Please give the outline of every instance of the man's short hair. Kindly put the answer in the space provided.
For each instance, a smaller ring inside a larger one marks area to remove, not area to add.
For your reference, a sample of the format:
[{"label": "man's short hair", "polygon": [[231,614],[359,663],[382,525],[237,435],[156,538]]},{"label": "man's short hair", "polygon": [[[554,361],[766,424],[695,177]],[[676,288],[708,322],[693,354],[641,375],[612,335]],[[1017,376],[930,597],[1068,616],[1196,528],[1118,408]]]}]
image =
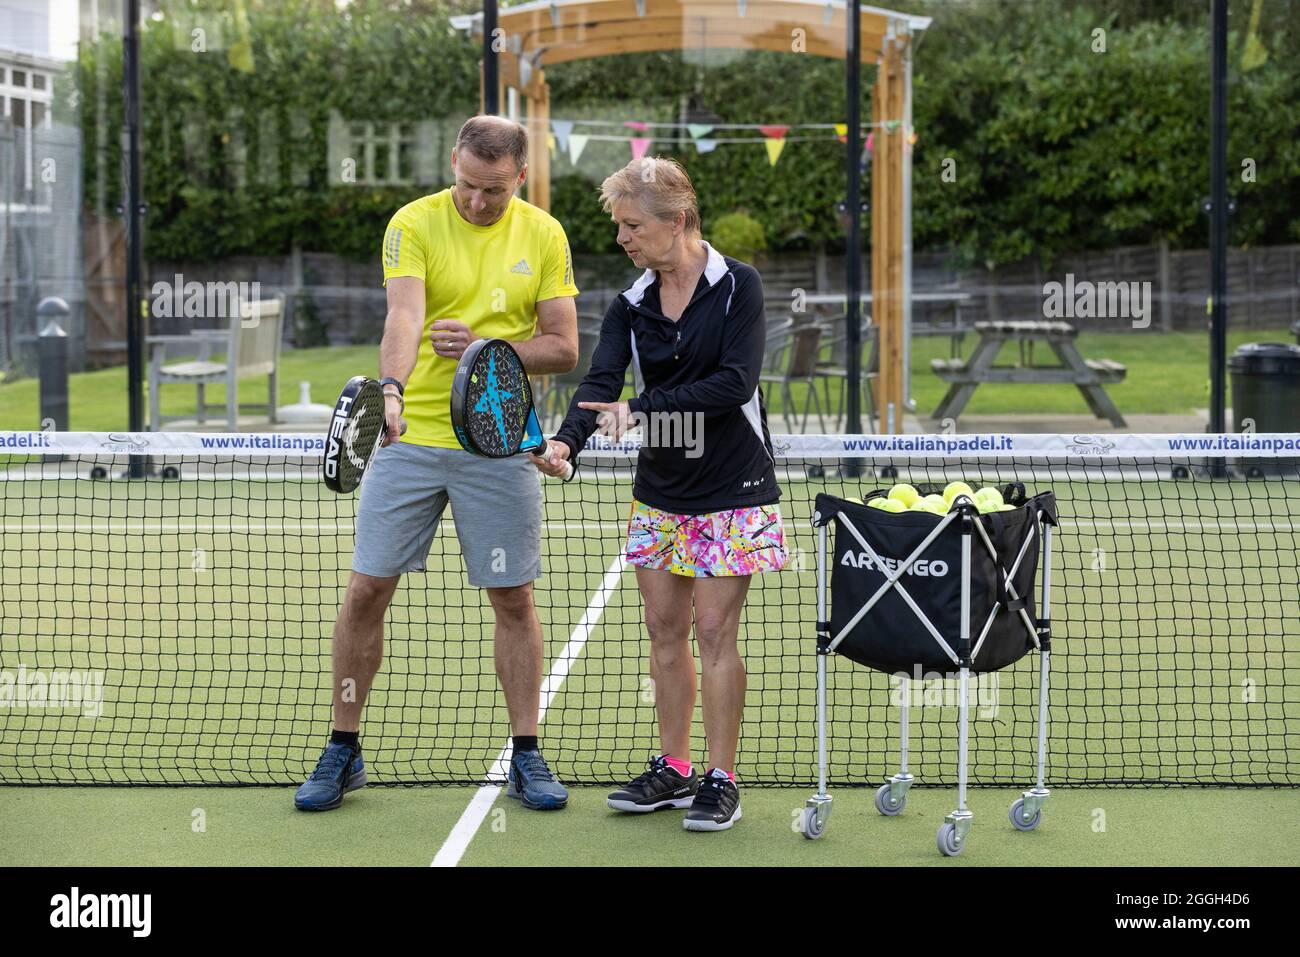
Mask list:
[{"label": "man's short hair", "polygon": [[513,158],[517,171],[528,162],[528,137],[525,128],[516,122],[501,117],[478,115],[467,120],[460,129],[455,144],[458,151],[468,149],[482,161],[492,163],[506,157]]}]

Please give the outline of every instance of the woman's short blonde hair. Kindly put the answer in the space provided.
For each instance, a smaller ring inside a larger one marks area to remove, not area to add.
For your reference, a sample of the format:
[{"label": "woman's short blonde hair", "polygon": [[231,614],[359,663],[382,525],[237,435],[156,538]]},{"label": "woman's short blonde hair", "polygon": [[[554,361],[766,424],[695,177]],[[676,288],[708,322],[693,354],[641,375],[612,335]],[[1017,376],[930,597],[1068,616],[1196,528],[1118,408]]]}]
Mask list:
[{"label": "woman's short blonde hair", "polygon": [[635,200],[647,213],[664,222],[673,222],[679,212],[685,214],[685,234],[697,238],[701,235],[701,224],[695,190],[685,169],[676,160],[655,156],[634,160],[604,180],[601,187],[600,198],[605,212],[612,215],[614,205],[625,199]]}]

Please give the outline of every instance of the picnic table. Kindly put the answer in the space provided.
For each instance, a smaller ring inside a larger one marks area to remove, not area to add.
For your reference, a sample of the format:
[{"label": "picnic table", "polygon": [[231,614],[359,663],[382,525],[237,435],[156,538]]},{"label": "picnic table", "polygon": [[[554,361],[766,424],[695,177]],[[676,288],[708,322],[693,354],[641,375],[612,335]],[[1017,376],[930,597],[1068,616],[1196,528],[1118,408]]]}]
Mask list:
[{"label": "picnic table", "polygon": [[[980,339],[970,358],[936,359],[931,361],[932,370],[950,386],[933,415],[933,419],[957,418],[979,385],[988,382],[1035,384],[1073,384],[1077,386],[1094,415],[1108,420],[1117,427],[1126,427],[1126,422],[1102,386],[1123,381],[1127,371],[1124,365],[1108,359],[1084,359],[1077,347],[1077,329],[1069,323],[1060,321],[991,321],[975,323],[974,328]],[[1016,342],[1019,352],[1019,364],[998,366],[993,363],[1007,342]],[[1034,362],[1034,344],[1041,341],[1046,343],[1059,364],[1045,365]]]}]

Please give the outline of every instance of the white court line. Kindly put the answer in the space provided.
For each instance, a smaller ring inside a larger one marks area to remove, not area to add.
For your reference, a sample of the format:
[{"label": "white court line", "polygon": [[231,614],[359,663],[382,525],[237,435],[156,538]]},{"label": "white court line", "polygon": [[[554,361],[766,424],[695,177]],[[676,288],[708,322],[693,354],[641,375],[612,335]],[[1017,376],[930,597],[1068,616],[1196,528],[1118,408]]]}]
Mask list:
[{"label": "white court line", "polygon": [[[598,592],[594,594],[565,647],[555,660],[540,689],[538,720],[540,724],[576,660],[599,621],[611,595],[619,586],[627,562],[621,553],[607,569]],[[502,784],[483,785],[471,800],[430,864],[436,867],[453,867],[457,865],[502,789]],[[511,754],[511,743],[506,743],[491,766],[487,778],[494,781],[505,781]]]}]

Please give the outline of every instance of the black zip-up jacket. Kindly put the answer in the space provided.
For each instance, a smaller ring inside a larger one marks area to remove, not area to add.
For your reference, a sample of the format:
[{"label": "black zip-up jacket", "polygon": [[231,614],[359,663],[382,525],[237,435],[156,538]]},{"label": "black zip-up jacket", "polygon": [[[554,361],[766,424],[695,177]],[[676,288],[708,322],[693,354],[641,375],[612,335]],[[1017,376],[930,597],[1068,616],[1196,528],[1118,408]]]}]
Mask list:
[{"label": "black zip-up jacket", "polygon": [[[650,268],[608,306],[589,373],[576,391],[568,412],[555,437],[574,450],[574,462],[597,427],[597,412],[578,408],[578,402],[616,402],[621,396],[626,370],[632,364],[639,394],[629,401],[631,411],[649,417],[638,456],[633,492],[636,499],[654,507],[681,514],[700,514],[738,507],[776,503],[780,498],[770,437],[759,385],[764,352],[766,323],[762,282],[754,267],[725,256],[706,244],[709,259],[691,300],[677,323],[661,314],[658,277]],[[703,414],[694,420],[696,443],[683,442],[684,416],[675,416],[671,433],[665,420],[654,413]],[[662,438],[656,445],[650,431]]]}]

